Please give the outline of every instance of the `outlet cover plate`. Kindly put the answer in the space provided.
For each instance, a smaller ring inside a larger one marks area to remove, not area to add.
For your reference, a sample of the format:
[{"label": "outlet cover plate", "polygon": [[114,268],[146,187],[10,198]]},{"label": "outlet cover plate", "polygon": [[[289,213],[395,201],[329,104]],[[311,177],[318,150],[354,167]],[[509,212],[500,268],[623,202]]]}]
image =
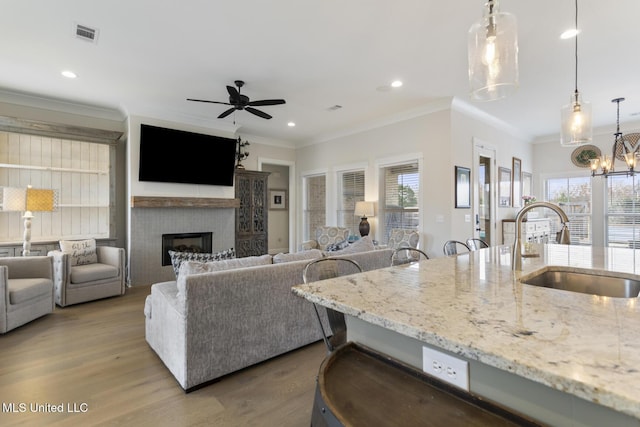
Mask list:
[{"label": "outlet cover plate", "polygon": [[445,353],[428,347],[423,346],[423,371],[429,375],[433,376],[445,382],[460,388],[469,392],[469,369],[468,362]]}]

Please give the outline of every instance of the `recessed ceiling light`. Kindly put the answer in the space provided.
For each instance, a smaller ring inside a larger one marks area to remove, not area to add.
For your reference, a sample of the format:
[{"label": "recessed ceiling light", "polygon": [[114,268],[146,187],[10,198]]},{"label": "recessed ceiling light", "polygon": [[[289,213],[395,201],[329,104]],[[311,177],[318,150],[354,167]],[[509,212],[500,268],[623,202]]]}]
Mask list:
[{"label": "recessed ceiling light", "polygon": [[65,70],[60,73],[65,77],[70,79],[74,79],[78,76],[75,73],[69,70]]},{"label": "recessed ceiling light", "polygon": [[290,127],[294,127],[297,125],[293,122],[289,122],[286,124]]},{"label": "recessed ceiling light", "polygon": [[396,88],[398,88],[402,86],[403,84],[403,82],[399,80],[396,80],[391,83],[391,87]]},{"label": "recessed ceiling light", "polygon": [[567,39],[572,38],[576,36],[581,32],[579,31],[581,30],[573,28],[575,29],[569,29],[563,32],[560,36],[561,39]]}]

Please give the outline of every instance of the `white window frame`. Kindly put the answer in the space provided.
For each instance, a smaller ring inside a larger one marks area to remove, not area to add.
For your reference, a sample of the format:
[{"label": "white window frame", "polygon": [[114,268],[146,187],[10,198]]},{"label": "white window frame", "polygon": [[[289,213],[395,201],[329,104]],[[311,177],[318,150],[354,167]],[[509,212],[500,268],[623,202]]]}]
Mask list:
[{"label": "white window frame", "polygon": [[420,230],[424,221],[423,217],[424,211],[423,201],[425,190],[423,184],[424,180],[423,157],[422,153],[407,153],[409,154],[380,159],[375,163],[376,179],[378,186],[378,226],[377,237],[382,243],[386,243],[390,230],[386,230],[386,226],[382,219],[385,213],[385,197],[384,193],[385,187],[384,181],[385,177],[384,170],[389,167],[400,166],[412,163],[417,163],[419,176],[418,185],[418,220],[417,229]]}]

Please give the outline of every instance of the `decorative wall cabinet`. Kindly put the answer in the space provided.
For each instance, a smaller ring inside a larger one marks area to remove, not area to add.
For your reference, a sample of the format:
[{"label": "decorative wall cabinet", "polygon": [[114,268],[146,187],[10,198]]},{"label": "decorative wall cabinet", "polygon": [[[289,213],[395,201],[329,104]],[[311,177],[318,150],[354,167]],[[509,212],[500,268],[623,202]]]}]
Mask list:
[{"label": "decorative wall cabinet", "polygon": [[240,200],[240,205],[236,210],[235,233],[235,248],[237,257],[257,256],[268,253],[268,192],[267,181],[269,172],[265,172],[242,170],[237,170],[235,177],[235,197]]}]

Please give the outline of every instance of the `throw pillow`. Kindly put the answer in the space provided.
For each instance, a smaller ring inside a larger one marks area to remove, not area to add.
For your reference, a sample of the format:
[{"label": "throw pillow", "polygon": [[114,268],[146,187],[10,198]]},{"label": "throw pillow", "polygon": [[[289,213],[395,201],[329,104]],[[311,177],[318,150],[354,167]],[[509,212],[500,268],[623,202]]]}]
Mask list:
[{"label": "throw pillow", "polygon": [[59,241],[60,249],[63,253],[68,253],[71,261],[71,266],[83,265],[97,263],[97,252],[95,239],[87,239],[85,240],[65,241],[63,240]]},{"label": "throw pillow", "polygon": [[324,255],[319,249],[309,249],[311,250],[306,250],[295,253],[280,253],[273,256],[273,264],[296,261],[303,260],[308,260],[320,258]]},{"label": "throw pillow", "polygon": [[332,244],[327,245],[326,250],[326,252],[332,252],[344,249],[350,245],[346,239]]},{"label": "throw pillow", "polygon": [[336,255],[348,253],[354,253],[375,250],[375,246],[372,240],[369,236],[365,236],[360,239],[356,241],[342,250],[335,251],[330,255]]},{"label": "throw pillow", "polygon": [[202,262],[223,260],[235,258],[235,252],[234,247],[226,250],[215,253],[205,253],[183,252],[168,250],[176,278],[179,276],[180,266],[183,261],[198,261]]}]

